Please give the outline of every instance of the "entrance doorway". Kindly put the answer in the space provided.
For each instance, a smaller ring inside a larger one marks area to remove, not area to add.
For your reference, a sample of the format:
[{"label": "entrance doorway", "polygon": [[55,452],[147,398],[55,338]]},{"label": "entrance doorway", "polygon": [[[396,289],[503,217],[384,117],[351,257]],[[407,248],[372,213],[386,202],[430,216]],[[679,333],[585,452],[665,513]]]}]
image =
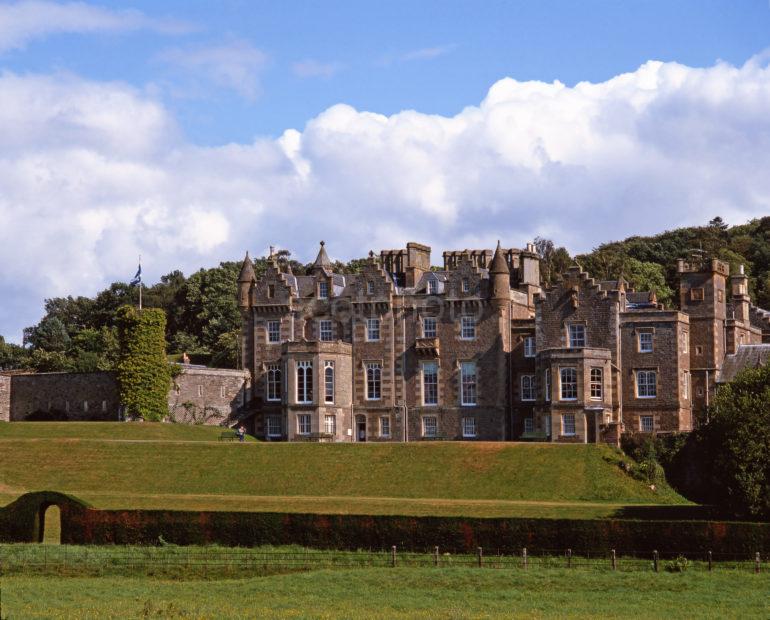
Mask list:
[{"label": "entrance doorway", "polygon": [[356,420],[356,441],[365,442],[367,437],[366,428],[366,417],[363,415],[356,415],[355,422]]},{"label": "entrance doorway", "polygon": [[59,506],[52,504],[53,505],[42,506],[39,510],[39,523],[38,542],[45,544],[61,544],[61,512]]},{"label": "entrance doorway", "polygon": [[597,443],[597,411],[585,411],[586,425],[586,443]]}]

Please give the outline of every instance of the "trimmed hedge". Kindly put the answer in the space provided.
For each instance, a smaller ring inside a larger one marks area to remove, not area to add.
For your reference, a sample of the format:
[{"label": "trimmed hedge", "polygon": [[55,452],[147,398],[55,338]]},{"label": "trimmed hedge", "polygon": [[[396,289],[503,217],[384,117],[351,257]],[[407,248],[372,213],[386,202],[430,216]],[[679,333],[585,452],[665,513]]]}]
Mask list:
[{"label": "trimmed hedge", "polygon": [[57,504],[61,507],[62,543],[156,545],[160,540],[181,545],[216,544],[230,546],[288,545],[295,544],[313,548],[354,549],[384,549],[396,545],[400,550],[423,551],[439,546],[443,552],[473,553],[478,546],[508,554],[519,552],[523,546],[533,551],[572,549],[576,552],[615,548],[620,551],[645,553],[654,551],[690,553],[710,551],[715,553],[741,555],[770,551],[770,523],[706,521],[595,520],[379,516],[276,513],[159,511],[155,510],[95,510],[67,495],[52,493],[37,493],[24,496],[0,512],[0,540],[7,542],[31,542],[36,541],[35,518],[42,506]]}]

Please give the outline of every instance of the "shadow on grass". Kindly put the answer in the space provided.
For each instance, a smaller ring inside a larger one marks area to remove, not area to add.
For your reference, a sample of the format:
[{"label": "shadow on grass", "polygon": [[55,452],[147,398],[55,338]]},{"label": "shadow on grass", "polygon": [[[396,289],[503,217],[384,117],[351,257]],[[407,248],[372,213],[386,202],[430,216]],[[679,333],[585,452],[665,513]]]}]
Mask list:
[{"label": "shadow on grass", "polygon": [[715,506],[701,505],[637,506],[630,505],[617,510],[611,518],[626,519],[655,520],[724,520],[728,521],[736,519]]}]

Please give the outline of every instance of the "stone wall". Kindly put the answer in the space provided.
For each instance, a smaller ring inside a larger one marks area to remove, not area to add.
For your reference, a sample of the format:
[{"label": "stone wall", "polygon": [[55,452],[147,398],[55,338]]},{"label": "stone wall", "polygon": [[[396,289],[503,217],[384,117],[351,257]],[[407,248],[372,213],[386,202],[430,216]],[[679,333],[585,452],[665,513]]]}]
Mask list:
[{"label": "stone wall", "polygon": [[11,383],[11,376],[9,375],[0,374],[0,421],[10,421],[10,405]]},{"label": "stone wall", "polygon": [[170,416],[176,421],[186,423],[200,423],[216,425],[227,425],[249,399],[251,385],[250,372],[242,370],[220,369],[180,365],[181,372],[173,379],[168,398]]}]

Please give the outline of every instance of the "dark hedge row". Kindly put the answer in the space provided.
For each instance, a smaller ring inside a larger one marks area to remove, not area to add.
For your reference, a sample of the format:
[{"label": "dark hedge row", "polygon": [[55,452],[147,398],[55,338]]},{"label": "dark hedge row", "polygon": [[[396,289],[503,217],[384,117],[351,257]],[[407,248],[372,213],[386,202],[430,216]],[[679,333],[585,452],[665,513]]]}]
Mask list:
[{"label": "dark hedge row", "polygon": [[625,552],[678,551],[692,553],[710,551],[726,554],[747,554],[770,551],[770,524],[708,521],[594,520],[378,516],[277,513],[94,510],[70,497],[57,494],[30,494],[0,512],[0,541],[36,541],[35,519],[41,505],[55,503],[61,506],[62,542],[70,544],[116,544],[155,545],[161,540],[181,545],[205,545],[246,546],[295,544],[315,548],[354,549],[386,549],[394,545],[403,550],[424,551],[437,546],[448,553],[473,552],[479,546],[505,553],[517,553],[523,546],[533,551],[571,548],[577,552],[616,548]]}]

